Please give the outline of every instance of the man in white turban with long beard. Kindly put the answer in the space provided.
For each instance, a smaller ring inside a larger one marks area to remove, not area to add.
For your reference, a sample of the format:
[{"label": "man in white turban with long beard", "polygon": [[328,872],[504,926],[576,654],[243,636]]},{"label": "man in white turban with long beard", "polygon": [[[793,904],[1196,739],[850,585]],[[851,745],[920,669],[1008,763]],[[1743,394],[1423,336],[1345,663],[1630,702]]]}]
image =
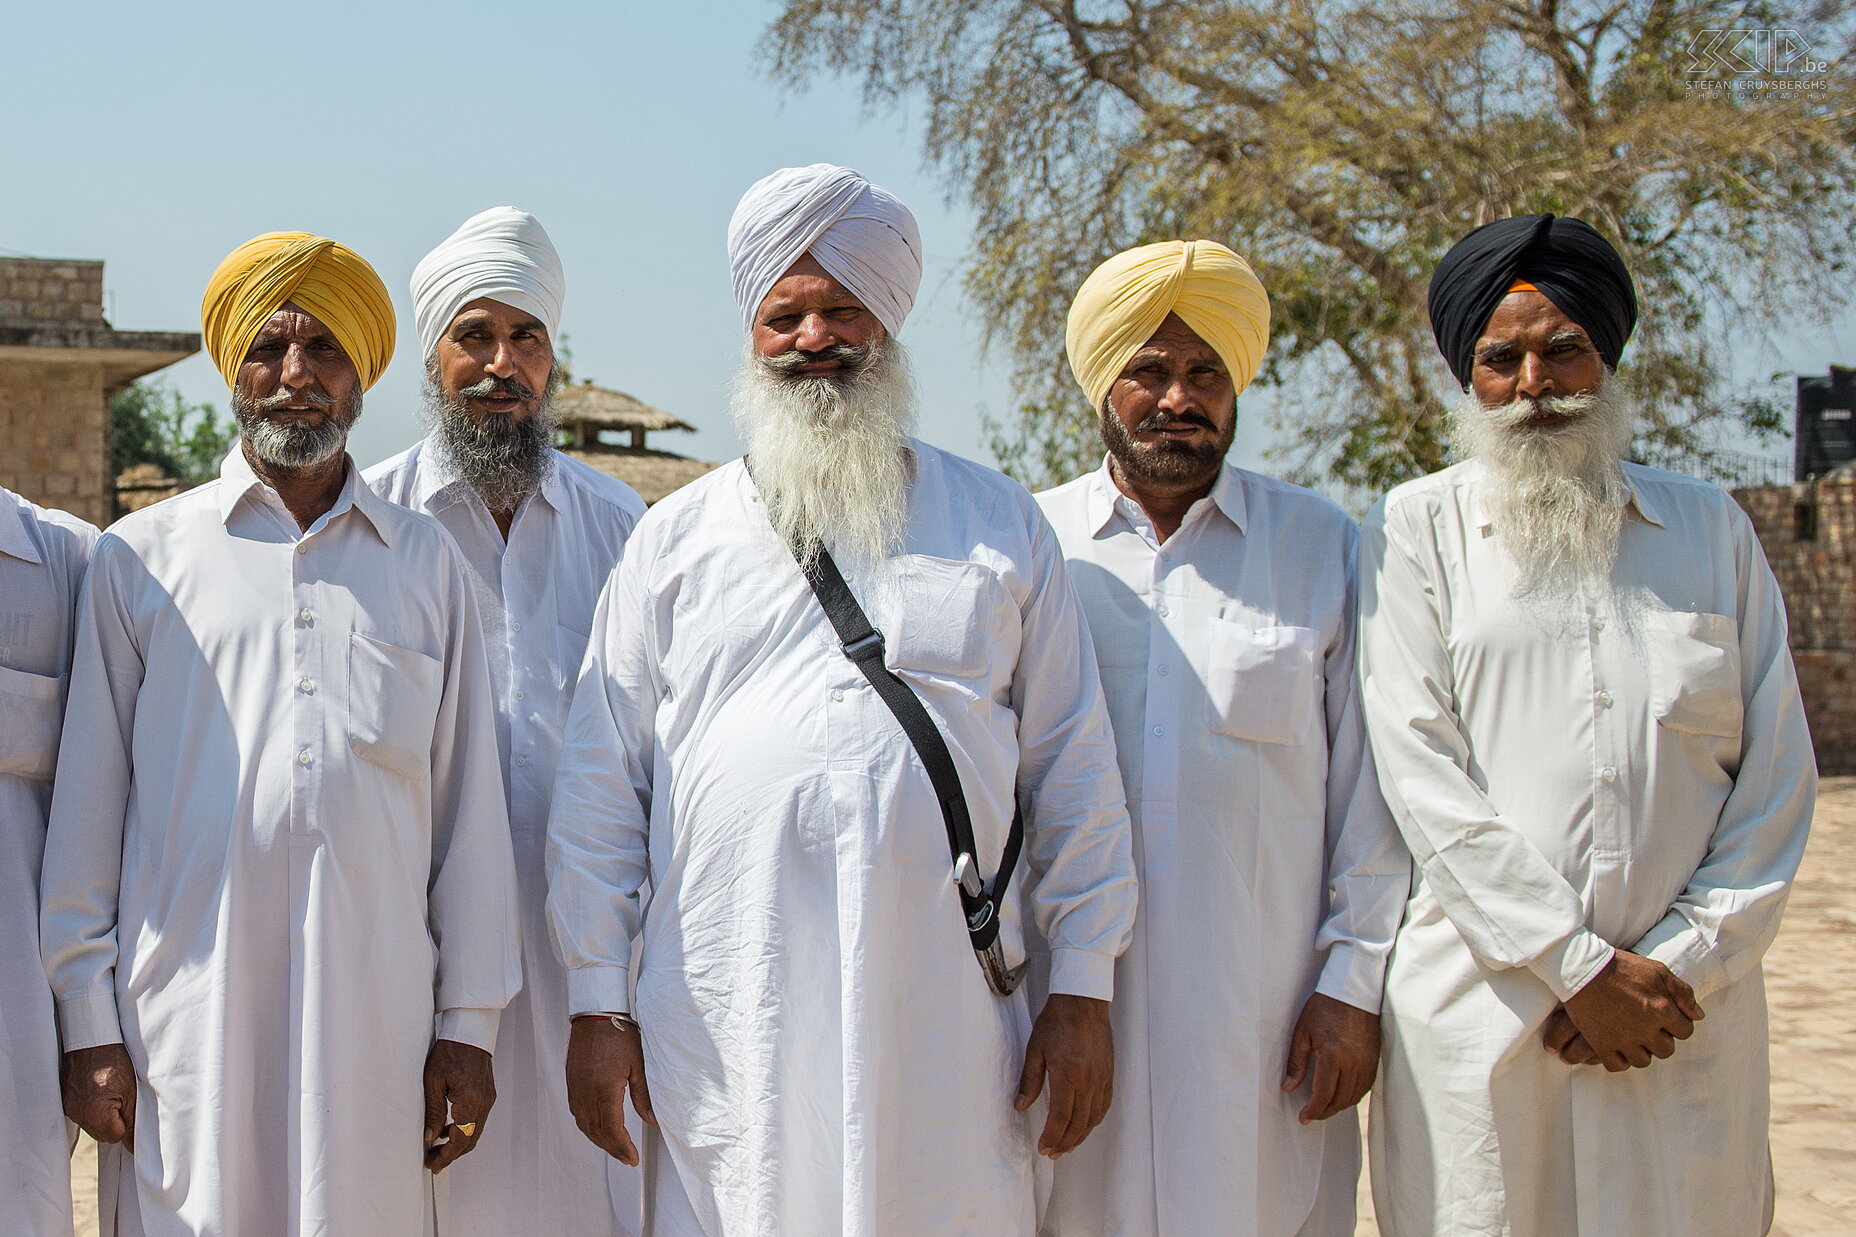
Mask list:
[{"label": "man in white turban with long beard", "polygon": [[1263,362],[1270,311],[1263,285],[1241,257],[1214,241],[1145,244],[1108,259],[1081,286],[1068,316],[1071,369],[1098,416],[1108,456],[1102,468],[1038,497],[1062,543],[1092,630],[1130,805],[1143,896],[1131,946],[1117,967],[1115,1106],[1090,1143],[1058,1165],[1045,1232],[1052,1237],[1188,1237],[1232,1232],[1274,1237],[1352,1237],[1360,1154],[1355,1106],[1372,1082],[1378,1059],[1378,1009],[1386,955],[1404,903],[1409,865],[1367,760],[1355,675],[1354,521],[1326,497],[1225,463],[1236,427],[1236,400]]},{"label": "man in white turban with long beard", "polygon": [[1369,516],[1362,542],[1362,667],[1368,727],[1382,787],[1414,859],[1412,892],[1386,975],[1383,1075],[1370,1112],[1376,1219],[1387,1236],[1741,1237],[1771,1224],[1765,1001],[1759,960],[1773,939],[1807,837],[1817,777],[1787,640],[1784,604],[1749,520],[1728,493],[1703,481],[1626,462],[1633,420],[1614,376],[1638,312],[1629,272],[1613,246],[1585,222],[1542,214],[1503,219],[1474,230],[1442,259],[1430,285],[1430,316],[1440,349],[1464,392],[1450,422],[1461,463],[1393,490]]},{"label": "man in white turban with long beard", "polygon": [[[657,1131],[651,1232],[679,1236],[1034,1234],[1038,1150],[1056,1157],[1076,1147],[1108,1108],[1112,1065],[1108,1004],[1135,903],[1126,814],[1086,628],[1053,535],[1027,492],[997,474],[911,438],[911,386],[897,337],[920,279],[919,235],[903,204],[850,169],[820,165],[779,171],[752,187],[735,212],[728,247],[749,347],[733,405],[750,453],[664,500],[641,522],[601,603],[574,706],[549,830],[550,919],[569,971],[571,1105],[590,1137],[617,1155],[632,1155],[623,1094]],[[795,557],[836,566],[878,635],[835,631]],[[1035,1019],[1015,981],[1029,916],[1050,946],[1050,997]],[[921,749],[890,710],[898,692],[925,708]],[[973,847],[953,863],[954,810],[968,810]],[[643,929],[635,1010],[626,990],[632,937]],[[933,780],[952,768],[950,801],[938,802]],[[952,761],[923,762],[938,736]],[[1023,858],[1008,844],[1021,811]]]},{"label": "man in white turban with long beard", "polygon": [[543,847],[550,797],[571,695],[598,597],[645,505],[631,488],[555,450],[552,398],[560,375],[554,351],[565,288],[560,259],[539,220],[512,207],[496,207],[472,217],[416,266],[411,289],[426,369],[425,404],[431,432],[411,449],[369,471],[366,478],[380,495],[437,518],[462,551],[484,626],[522,915],[523,987],[501,1018],[497,1046],[497,1110],[470,1159],[436,1180],[438,1237],[498,1237],[524,1231],[592,1237],[633,1237],[640,1222],[638,1175],[589,1143],[574,1126],[562,1084],[568,1030],[565,974],[551,948],[544,913]]},{"label": "man in white turban with long beard", "polygon": [[150,1237],[420,1233],[429,1214],[430,1178],[476,1146],[494,1101],[492,1052],[500,1013],[519,985],[515,888],[480,623],[456,547],[435,521],[377,497],[344,450],[349,431],[393,351],[393,305],[372,267],[342,244],[306,233],[269,233],[238,247],[215,271],[202,305],[204,344],[230,387],[241,436],[215,481],[124,518],[100,538],[81,598],[69,703],[43,871],[42,947],[63,1033],[66,1113],[105,1144],[102,1202],[118,1233]]}]

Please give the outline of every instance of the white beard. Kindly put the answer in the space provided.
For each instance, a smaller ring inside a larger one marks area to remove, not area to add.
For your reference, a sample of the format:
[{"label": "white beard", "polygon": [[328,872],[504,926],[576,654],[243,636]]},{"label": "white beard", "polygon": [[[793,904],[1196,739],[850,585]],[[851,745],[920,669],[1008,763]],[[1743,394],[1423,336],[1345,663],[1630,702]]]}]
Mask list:
[{"label": "white beard", "polygon": [[[1576,590],[1584,584],[1607,582],[1615,562],[1628,490],[1621,467],[1632,436],[1631,416],[1614,395],[1608,376],[1591,394],[1518,400],[1503,407],[1487,408],[1469,391],[1451,412],[1451,438],[1461,457],[1478,459],[1487,473],[1481,500],[1497,541],[1515,568],[1514,597],[1546,591]],[[1522,423],[1542,410],[1563,414],[1566,420],[1547,427],[1531,428]]]},{"label": "white beard", "polygon": [[900,345],[890,339],[878,346],[865,368],[847,378],[801,378],[778,375],[750,350],[734,384],[730,405],[737,429],[747,443],[753,477],[775,530],[787,544],[810,548],[822,543],[847,562],[867,565],[882,561],[899,549],[906,516],[910,461],[905,439],[914,425],[914,386]]}]

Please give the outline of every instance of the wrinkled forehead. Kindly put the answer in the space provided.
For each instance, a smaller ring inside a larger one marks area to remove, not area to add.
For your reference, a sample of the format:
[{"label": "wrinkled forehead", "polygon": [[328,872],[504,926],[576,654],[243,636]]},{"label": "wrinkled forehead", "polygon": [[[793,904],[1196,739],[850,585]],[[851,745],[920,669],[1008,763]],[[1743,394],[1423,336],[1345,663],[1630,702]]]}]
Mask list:
[{"label": "wrinkled forehead", "polygon": [[1157,359],[1165,361],[1209,362],[1223,368],[1224,362],[1217,350],[1175,313],[1169,313],[1148,340],[1135,350],[1123,372],[1137,365]]},{"label": "wrinkled forehead", "polygon": [[543,334],[547,333],[546,324],[533,312],[490,297],[479,297],[464,304],[453,317],[447,328],[450,333],[473,329],[498,328],[508,330],[526,330]]},{"label": "wrinkled forehead", "polygon": [[253,344],[283,340],[302,342],[327,339],[340,346],[341,342],[334,332],[312,314],[294,302],[286,302],[268,318],[253,338]]}]

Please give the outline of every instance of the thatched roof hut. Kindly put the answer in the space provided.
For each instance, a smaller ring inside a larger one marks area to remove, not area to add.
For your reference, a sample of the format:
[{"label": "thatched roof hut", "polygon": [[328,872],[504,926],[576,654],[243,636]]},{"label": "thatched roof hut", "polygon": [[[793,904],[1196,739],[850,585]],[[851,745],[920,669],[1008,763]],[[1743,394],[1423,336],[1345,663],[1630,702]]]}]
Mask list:
[{"label": "thatched roof hut", "polygon": [[[562,448],[567,454],[632,486],[648,504],[656,502],[684,484],[713,469],[716,464],[646,447],[646,433],[676,430],[694,433],[695,427],[672,414],[646,404],[625,393],[603,388],[587,380],[566,385],[554,399],[565,439]],[[607,440],[607,434],[628,436],[624,444]]]}]

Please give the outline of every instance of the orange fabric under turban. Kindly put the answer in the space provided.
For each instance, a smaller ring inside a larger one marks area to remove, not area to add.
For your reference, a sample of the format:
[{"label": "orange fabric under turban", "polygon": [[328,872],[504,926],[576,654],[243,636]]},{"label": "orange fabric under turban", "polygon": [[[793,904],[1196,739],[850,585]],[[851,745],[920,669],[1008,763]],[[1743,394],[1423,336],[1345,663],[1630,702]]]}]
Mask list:
[{"label": "orange fabric under turban", "polygon": [[1071,371],[1096,410],[1131,357],[1149,340],[1169,313],[1176,314],[1217,352],[1226,365],[1240,394],[1257,374],[1268,340],[1270,306],[1261,282],[1244,259],[1218,242],[1173,240],[1133,248],[1106,260],[1081,285],[1069,313],[1066,342]]},{"label": "orange fabric under turban", "polygon": [[258,236],[238,247],[222,261],[210,280],[201,306],[204,345],[229,386],[235,386],[237,373],[261,327],[287,302],[292,302],[326,326],[352,359],[364,390],[372,386],[386,369],[394,350],[395,316],[389,293],[372,267],[356,253],[333,240],[304,232],[276,232]]}]

